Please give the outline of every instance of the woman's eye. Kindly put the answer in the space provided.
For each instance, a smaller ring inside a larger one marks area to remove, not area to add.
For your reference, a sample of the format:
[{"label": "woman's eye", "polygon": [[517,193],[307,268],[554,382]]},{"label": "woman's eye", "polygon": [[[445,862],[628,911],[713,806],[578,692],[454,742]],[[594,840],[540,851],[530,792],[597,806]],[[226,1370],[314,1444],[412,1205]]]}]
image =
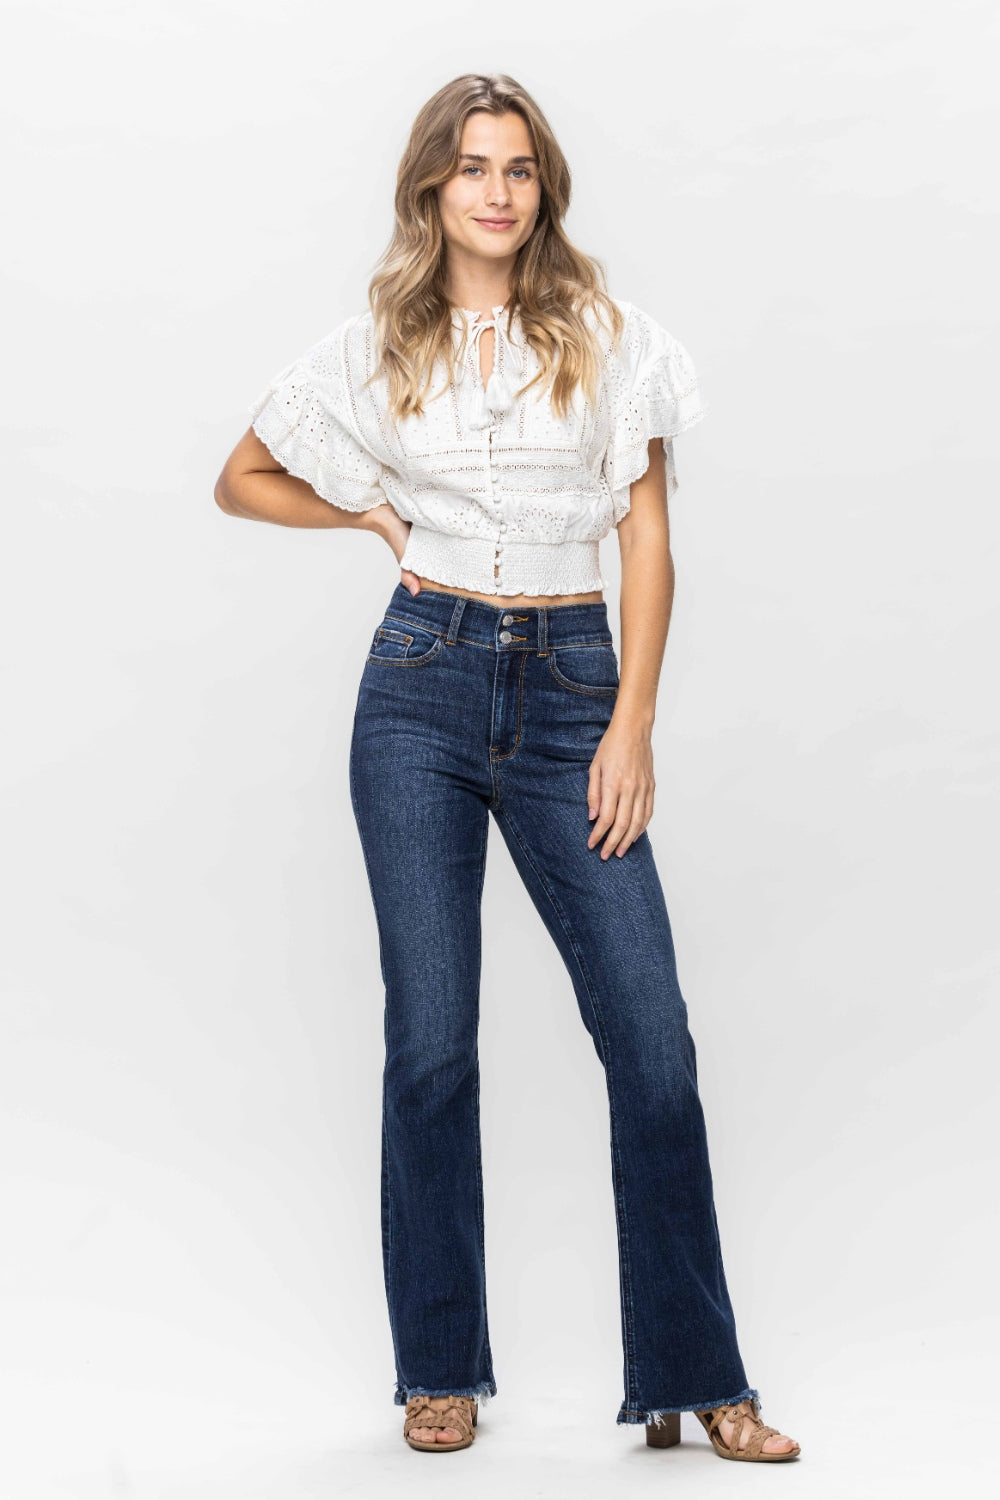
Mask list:
[{"label": "woman's eye", "polygon": [[[529,169],[520,168],[512,169],[513,172],[521,174],[521,178],[530,178],[531,173]],[[480,172],[482,169],[475,165],[469,165],[462,171],[462,175],[472,172]]]}]

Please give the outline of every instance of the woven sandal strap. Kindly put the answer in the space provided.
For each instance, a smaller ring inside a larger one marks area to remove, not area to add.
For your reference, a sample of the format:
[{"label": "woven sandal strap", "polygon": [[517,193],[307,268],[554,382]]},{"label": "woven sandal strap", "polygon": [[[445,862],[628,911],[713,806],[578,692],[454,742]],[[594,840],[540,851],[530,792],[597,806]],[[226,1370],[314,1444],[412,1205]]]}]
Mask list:
[{"label": "woven sandal strap", "polygon": [[[721,1426],[722,1420],[731,1419],[732,1407],[724,1406],[710,1410],[709,1435],[715,1432],[720,1442],[724,1442]],[[739,1429],[736,1429],[734,1436],[738,1442]],[[734,1451],[731,1440],[729,1445],[730,1451]]]},{"label": "woven sandal strap", "polygon": [[731,1454],[737,1452],[743,1425],[743,1410],[740,1404],[734,1406],[728,1405],[710,1410],[709,1431],[709,1437],[715,1431],[721,1444],[725,1442],[721,1427],[723,1421],[728,1420],[733,1424],[733,1430],[728,1445],[728,1450]]},{"label": "woven sandal strap", "polygon": [[[756,1413],[749,1400],[721,1410],[720,1417],[727,1417],[734,1422],[733,1435],[729,1445],[730,1452],[744,1451],[751,1458],[757,1457],[768,1437],[780,1435],[779,1430],[764,1423]],[[751,1429],[745,1446],[741,1451],[739,1447],[745,1423],[750,1423]]]},{"label": "woven sandal strap", "polygon": [[472,1398],[459,1395],[429,1396],[425,1394],[416,1394],[408,1399],[406,1403],[406,1411],[416,1411],[426,1407],[432,1410],[442,1411],[454,1406],[470,1410],[474,1403]]},{"label": "woven sandal strap", "polygon": [[454,1396],[430,1397],[418,1394],[406,1402],[406,1420],[404,1424],[404,1436],[415,1427],[455,1428],[464,1436],[471,1435],[472,1399],[466,1397]]},{"label": "woven sandal strap", "polygon": [[709,1414],[709,1436],[714,1431],[718,1433],[720,1440],[722,1439],[721,1428],[721,1422],[729,1410],[728,1406],[720,1408],[710,1409]]},{"label": "woven sandal strap", "polygon": [[754,1458],[760,1453],[768,1437],[773,1435],[778,1437],[779,1433],[777,1429],[761,1422],[755,1427],[748,1440],[746,1452]]}]

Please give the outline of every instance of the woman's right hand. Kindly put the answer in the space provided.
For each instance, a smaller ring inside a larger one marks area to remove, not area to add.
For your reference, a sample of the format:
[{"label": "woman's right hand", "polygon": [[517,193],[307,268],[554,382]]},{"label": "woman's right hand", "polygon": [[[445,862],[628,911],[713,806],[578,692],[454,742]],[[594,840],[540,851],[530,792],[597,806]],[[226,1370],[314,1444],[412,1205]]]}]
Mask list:
[{"label": "woman's right hand", "polygon": [[[404,554],[412,524],[402,519],[388,501],[364,513],[362,529],[368,529],[379,535],[388,543],[398,563]],[[420,584],[418,575],[408,569],[401,569],[401,582],[413,596],[420,592]]]}]

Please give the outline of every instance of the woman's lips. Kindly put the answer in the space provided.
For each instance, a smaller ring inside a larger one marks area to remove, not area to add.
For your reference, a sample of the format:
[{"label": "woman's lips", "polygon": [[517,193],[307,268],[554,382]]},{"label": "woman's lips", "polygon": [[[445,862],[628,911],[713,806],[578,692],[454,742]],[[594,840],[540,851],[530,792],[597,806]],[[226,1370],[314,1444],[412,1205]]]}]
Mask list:
[{"label": "woman's lips", "polygon": [[504,220],[496,220],[478,219],[475,221],[490,230],[499,231],[512,227],[517,221],[512,219]]}]

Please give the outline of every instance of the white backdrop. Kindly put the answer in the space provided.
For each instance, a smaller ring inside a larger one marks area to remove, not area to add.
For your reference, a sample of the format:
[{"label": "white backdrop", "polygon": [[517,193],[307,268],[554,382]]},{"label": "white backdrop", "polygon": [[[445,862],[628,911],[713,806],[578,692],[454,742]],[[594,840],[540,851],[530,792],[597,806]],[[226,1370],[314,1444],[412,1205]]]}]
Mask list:
[{"label": "white backdrop", "polygon": [[682,1448],[657,1454],[614,1418],[623,1393],[605,1081],[564,969],[493,827],[485,892],[481,1051],[489,1314],[498,1388],[471,1451],[429,1474],[402,1441],[381,1269],[378,1215],[382,1008],[377,936],[346,780],[351,714],[367,644],[399,569],[378,538],[235,522],[214,506],[213,483],[270,374],[355,310],[389,234],[396,165],[415,111],[444,81],[466,70],[510,71],[542,104],[575,172],[570,234],[607,267],[611,291],[649,310],[691,349],[712,415],[676,442],[680,489],[671,509],[677,590],[655,726],[657,807],[651,827],[698,1054],[725,1260],[747,1372],[769,1420],[803,1444],[787,1482],[804,1497],[926,1495],[984,1471],[997,1330],[994,1214],[997,774],[996,261],[997,19],[987,3],[637,3],[623,11],[386,4],[346,15],[321,3],[6,3],[5,34],[16,47],[2,102],[8,227],[4,236],[3,861],[0,1310],[0,1493],[11,1498],[371,1496],[472,1482],[478,1494],[661,1494],[668,1483],[721,1494],[733,1480],[688,1414]]}]

